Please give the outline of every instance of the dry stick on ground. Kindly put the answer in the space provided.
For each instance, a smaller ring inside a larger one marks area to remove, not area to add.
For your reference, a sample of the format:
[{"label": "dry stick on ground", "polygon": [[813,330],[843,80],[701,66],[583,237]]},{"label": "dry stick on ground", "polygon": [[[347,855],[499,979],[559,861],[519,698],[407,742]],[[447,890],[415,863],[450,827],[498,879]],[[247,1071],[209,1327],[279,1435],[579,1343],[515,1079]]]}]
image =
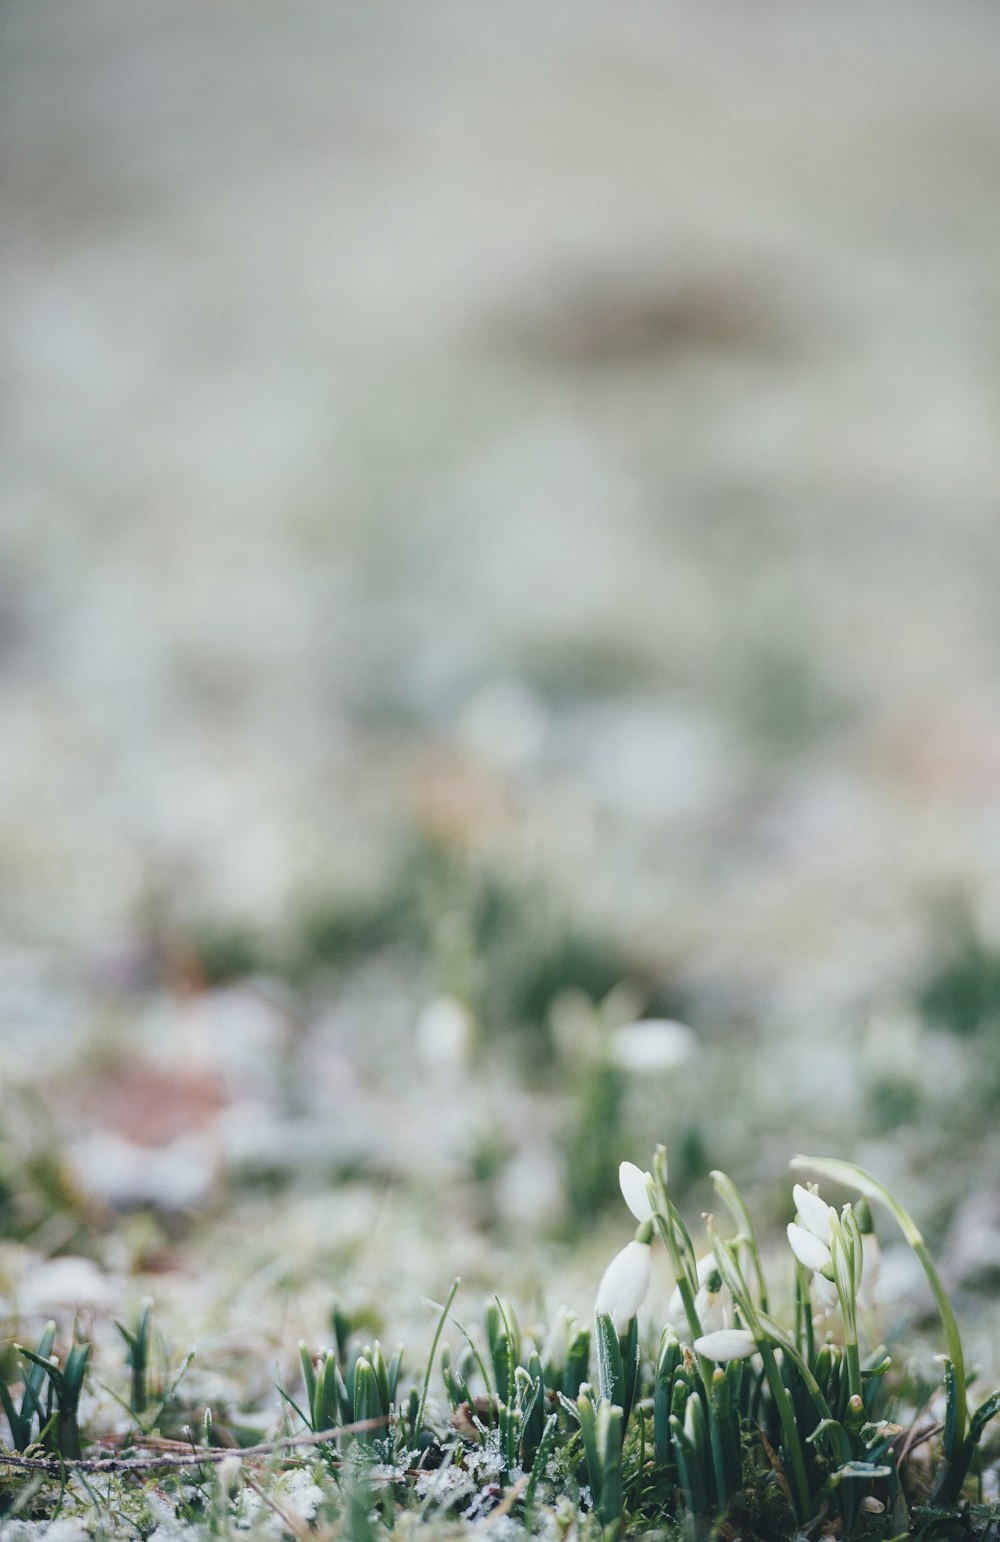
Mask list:
[{"label": "dry stick on ground", "polygon": [[170,1447],[154,1457],[133,1459],[113,1457],[70,1459],[58,1457],[32,1458],[0,1449],[0,1467],[8,1466],[58,1475],[75,1471],[120,1473],[157,1471],[165,1467],[178,1468],[217,1463],[235,1458],[241,1460],[269,1457],[289,1448],[329,1443],[339,1436],[373,1430],[387,1424],[385,1416],[335,1427],[319,1432],[305,1432],[246,1448],[210,1448],[202,1449],[177,1442],[163,1442]]},{"label": "dry stick on ground", "polygon": [[307,1520],[294,1515],[274,1500],[251,1473],[246,1473],[246,1480],[262,1500],[283,1522],[292,1535],[302,1542],[309,1542],[316,1537]]}]

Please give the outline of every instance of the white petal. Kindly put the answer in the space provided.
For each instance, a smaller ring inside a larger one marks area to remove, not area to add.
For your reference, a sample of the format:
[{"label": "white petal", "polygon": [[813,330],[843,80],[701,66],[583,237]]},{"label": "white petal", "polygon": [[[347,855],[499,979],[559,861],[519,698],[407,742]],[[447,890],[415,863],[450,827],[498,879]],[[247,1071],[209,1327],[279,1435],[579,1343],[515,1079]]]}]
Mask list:
[{"label": "white petal", "polygon": [[696,1340],[694,1346],[696,1352],[714,1361],[726,1361],[746,1358],[755,1353],[757,1346],[753,1335],[746,1330],[729,1328],[710,1333]]},{"label": "white petal", "polygon": [[788,1223],[787,1230],[789,1243],[797,1259],[807,1268],[814,1271],[820,1271],[831,1263],[831,1249],[810,1231],[794,1223]]},{"label": "white petal", "polygon": [[822,1242],[829,1244],[831,1231],[830,1224],[831,1215],[836,1212],[816,1194],[796,1183],[793,1187],[793,1196],[801,1224]]},{"label": "white petal", "polygon": [[648,1288],[650,1273],[650,1245],[633,1240],[612,1259],[604,1273],[598,1289],[595,1307],[595,1314],[610,1314],[617,1332],[624,1332],[631,1318],[635,1316]]},{"label": "white petal", "polygon": [[[685,1342],[688,1329],[688,1323],[679,1286],[675,1286],[669,1301],[667,1311],[667,1318],[675,1328],[680,1338]],[[714,1254],[707,1254],[698,1261],[696,1271],[699,1288],[704,1287],[708,1279],[717,1269],[717,1263]]]},{"label": "white petal", "polygon": [[651,1179],[651,1175],[630,1162],[624,1161],[619,1166],[619,1181],[622,1194],[629,1209],[638,1221],[642,1222],[652,1218],[652,1208],[649,1198],[647,1186]]},{"label": "white petal", "polygon": [[730,1293],[725,1289],[710,1294],[706,1287],[701,1287],[695,1298],[695,1309],[703,1329],[707,1333],[721,1329],[727,1326],[729,1319],[728,1311],[731,1300]]}]

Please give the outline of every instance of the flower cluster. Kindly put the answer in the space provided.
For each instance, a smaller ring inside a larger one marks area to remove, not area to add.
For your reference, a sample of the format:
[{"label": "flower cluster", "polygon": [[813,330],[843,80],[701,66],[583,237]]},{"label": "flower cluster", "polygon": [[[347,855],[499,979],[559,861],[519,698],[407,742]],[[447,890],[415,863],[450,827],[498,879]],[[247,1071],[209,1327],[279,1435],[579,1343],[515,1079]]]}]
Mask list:
[{"label": "flower cluster", "polygon": [[[619,1183],[625,1203],[639,1225],[634,1237],[608,1264],[598,1288],[594,1313],[610,1317],[618,1334],[624,1334],[646,1297],[651,1275],[651,1250],[655,1229],[666,1239],[678,1277],[666,1315],[682,1340],[692,1342],[696,1353],[718,1363],[749,1357],[757,1350],[757,1339],[723,1274],[726,1245],[715,1240],[712,1250],[694,1262],[669,1246],[675,1230],[665,1211],[673,1210],[666,1195],[667,1162],[660,1148],[656,1176],[626,1160],[619,1165]],[[824,1321],[840,1305],[850,1337],[858,1306],[872,1310],[879,1270],[879,1250],[864,1200],[856,1207],[846,1205],[841,1215],[812,1188],[795,1182],[792,1190],[796,1217],[786,1228],[789,1245],[809,1284],[812,1310],[817,1321]]]}]

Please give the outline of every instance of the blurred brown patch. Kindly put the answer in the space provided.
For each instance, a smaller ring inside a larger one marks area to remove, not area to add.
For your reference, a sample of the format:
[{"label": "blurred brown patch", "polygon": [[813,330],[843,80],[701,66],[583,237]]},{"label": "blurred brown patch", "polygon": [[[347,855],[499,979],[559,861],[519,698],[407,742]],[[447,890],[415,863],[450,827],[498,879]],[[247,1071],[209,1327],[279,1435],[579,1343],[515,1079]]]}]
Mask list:
[{"label": "blurred brown patch", "polygon": [[688,358],[704,352],[775,356],[790,351],[787,323],[761,281],[742,270],[730,272],[601,273],[570,278],[518,311],[496,319],[492,335],[503,346],[535,362],[570,370],[601,371]]}]

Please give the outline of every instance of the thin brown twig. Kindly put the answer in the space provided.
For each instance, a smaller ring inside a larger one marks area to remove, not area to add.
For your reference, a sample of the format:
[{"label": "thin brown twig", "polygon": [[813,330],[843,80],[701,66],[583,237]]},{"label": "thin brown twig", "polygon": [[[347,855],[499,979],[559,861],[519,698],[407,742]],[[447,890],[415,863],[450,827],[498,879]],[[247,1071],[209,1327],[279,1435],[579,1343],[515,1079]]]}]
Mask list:
[{"label": "thin brown twig", "polygon": [[185,1447],[179,1442],[163,1442],[171,1448],[154,1457],[131,1459],[120,1456],[72,1459],[60,1457],[29,1457],[0,1448],[0,1465],[59,1475],[70,1471],[122,1473],[155,1471],[164,1468],[180,1468],[217,1463],[234,1458],[240,1460],[264,1458],[277,1454],[284,1449],[328,1443],[340,1436],[379,1428],[387,1423],[385,1416],[339,1426],[317,1432],[310,1431],[245,1448],[207,1448]]},{"label": "thin brown twig", "polygon": [[293,1515],[269,1495],[252,1473],[246,1473],[246,1480],[261,1499],[283,1522],[293,1536],[299,1539],[299,1542],[309,1542],[313,1535],[307,1522]]}]

